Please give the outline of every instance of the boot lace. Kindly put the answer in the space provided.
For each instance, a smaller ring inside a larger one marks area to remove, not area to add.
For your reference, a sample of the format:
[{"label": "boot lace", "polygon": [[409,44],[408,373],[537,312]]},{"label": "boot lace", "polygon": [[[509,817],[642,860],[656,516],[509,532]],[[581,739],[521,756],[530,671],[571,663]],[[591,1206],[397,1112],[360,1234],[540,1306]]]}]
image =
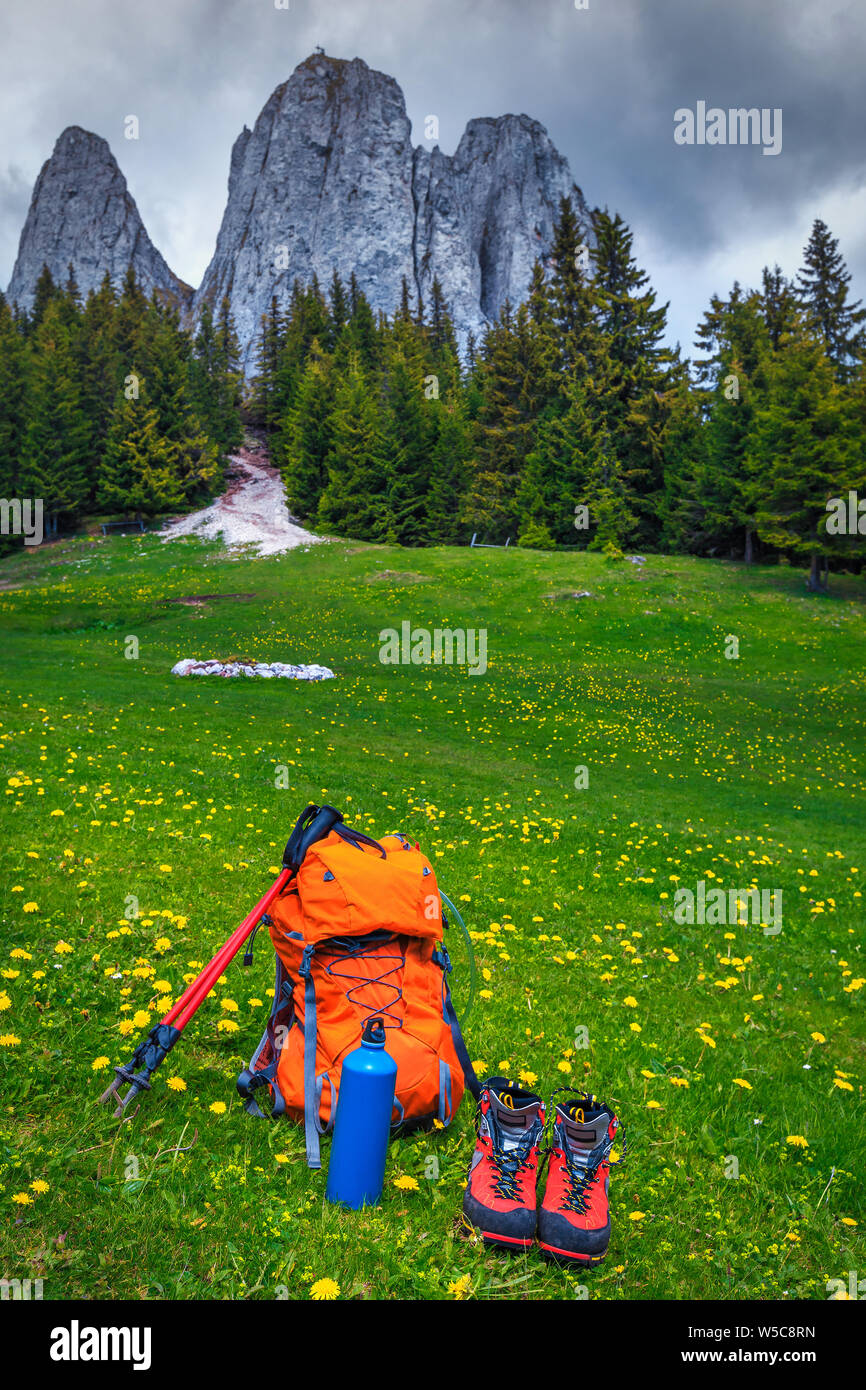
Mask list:
[{"label": "boot lace", "polygon": [[530,1165],[532,1142],[507,1150],[491,1136],[492,1149],[491,1158],[498,1171],[498,1176],[494,1189],[498,1197],[510,1200],[519,1200],[517,1183],[520,1173]]},{"label": "boot lace", "polygon": [[577,1163],[570,1155],[566,1147],[563,1151],[568,1181],[568,1190],[561,1203],[561,1209],[573,1211],[582,1214],[586,1213],[590,1187],[597,1177],[599,1167],[605,1159],[600,1159],[596,1166],[591,1167]]},{"label": "boot lace", "polygon": [[568,1191],[561,1204],[561,1209],[585,1214],[589,1193],[589,1189],[596,1178],[600,1167],[605,1163],[610,1167],[618,1166],[624,1162],[627,1150],[627,1139],[621,1126],[620,1135],[621,1150],[618,1158],[611,1160],[610,1155],[615,1145],[615,1140],[608,1140],[602,1153],[594,1165],[580,1164],[572,1155],[567,1144],[563,1141],[561,1148],[565,1163],[568,1182]]}]

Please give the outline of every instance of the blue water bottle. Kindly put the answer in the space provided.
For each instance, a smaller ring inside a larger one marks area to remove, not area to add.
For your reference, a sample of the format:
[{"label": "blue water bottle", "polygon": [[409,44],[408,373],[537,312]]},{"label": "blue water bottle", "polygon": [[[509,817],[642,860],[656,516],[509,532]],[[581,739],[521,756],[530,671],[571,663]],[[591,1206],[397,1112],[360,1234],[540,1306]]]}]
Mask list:
[{"label": "blue water bottle", "polygon": [[347,1055],[343,1063],[327,1179],[326,1198],[354,1209],[378,1204],[381,1198],[397,1076],[397,1065],[385,1049],[385,1028],[382,1016],[373,1016],[365,1025],[360,1046]]}]

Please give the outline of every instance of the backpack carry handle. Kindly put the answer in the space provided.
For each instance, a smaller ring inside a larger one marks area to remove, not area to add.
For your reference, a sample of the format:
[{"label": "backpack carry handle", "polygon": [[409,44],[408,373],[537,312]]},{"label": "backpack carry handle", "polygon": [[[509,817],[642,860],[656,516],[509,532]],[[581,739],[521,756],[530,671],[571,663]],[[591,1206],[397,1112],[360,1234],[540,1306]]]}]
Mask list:
[{"label": "backpack carry handle", "polygon": [[283,867],[297,873],[307,851],[313,843],[326,837],[335,825],[343,821],[343,815],[333,807],[328,805],[320,807],[310,803],[299,818],[286,846],[283,857]]}]

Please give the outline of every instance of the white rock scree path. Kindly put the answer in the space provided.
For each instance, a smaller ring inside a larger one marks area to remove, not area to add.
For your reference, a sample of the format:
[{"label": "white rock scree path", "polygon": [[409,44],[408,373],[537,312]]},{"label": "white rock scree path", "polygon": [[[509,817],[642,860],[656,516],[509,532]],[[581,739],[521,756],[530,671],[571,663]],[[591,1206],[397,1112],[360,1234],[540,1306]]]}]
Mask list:
[{"label": "white rock scree path", "polygon": [[[264,451],[242,448],[231,460],[232,467],[227,491],[207,508],[179,519],[163,530],[162,538],[164,542],[195,534],[207,539],[215,539],[222,534],[226,546],[256,545],[259,555],[270,555],[316,543],[321,539],[293,522],[287,510],[283,483],[277,470],[271,466]],[[185,658],[175,664],[171,674],[179,676],[206,676],[319,680],[334,678],[334,672],[327,667],[315,664],[296,665],[282,662],[229,662]]]},{"label": "white rock scree path", "polygon": [[283,483],[278,470],[269,463],[266,452],[244,447],[230,457],[229,484],[225,493],[206,508],[182,517],[165,528],[160,536],[165,543],[184,536],[197,535],[204,539],[217,539],[221,534],[227,547],[255,545],[260,556],[278,554],[299,547],[318,543],[322,540],[293,521],[287,509]]}]

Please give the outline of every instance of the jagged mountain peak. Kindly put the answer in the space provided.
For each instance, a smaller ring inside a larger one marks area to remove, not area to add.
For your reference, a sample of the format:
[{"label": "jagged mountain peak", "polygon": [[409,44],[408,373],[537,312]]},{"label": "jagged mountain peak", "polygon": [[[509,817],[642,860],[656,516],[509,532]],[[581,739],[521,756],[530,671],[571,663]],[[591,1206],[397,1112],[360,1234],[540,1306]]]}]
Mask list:
[{"label": "jagged mountain peak", "polygon": [[79,126],[65,127],[37,178],[6,297],[28,311],[32,306],[36,283],[45,264],[58,284],[65,281],[71,263],[83,296],[98,288],[106,272],[118,286],[131,263],[145,292],[159,291],[186,307],[193,291],[173,274],[147,234],[136,205],[107,140]]},{"label": "jagged mountain peak", "polygon": [[566,163],[539,122],[522,113],[470,120],[453,155],[414,145],[403,93],[395,79],[368,66],[361,58],[339,59],[317,51],[304,60],[267,100],[251,132],[245,126],[232,151],[228,199],[214,255],[194,300],[193,313],[229,297],[248,373],[254,369],[256,335],[273,298],[286,305],[295,279],[328,283],[334,268],[345,281],[353,272],[375,311],[393,312],[405,277],[414,295],[428,303],[434,277],[440,281],[462,343],[471,330],[478,335],[508,297],[516,303],[526,295],[535,258],[547,255],[561,196],[572,195],[586,212]]},{"label": "jagged mountain peak", "polygon": [[204,305],[230,301],[247,374],[253,372],[261,320],[274,298],[287,305],[295,281],[329,283],[334,268],[346,283],[353,273],[375,311],[394,312],[405,277],[413,296],[429,302],[434,278],[439,280],[462,344],[471,331],[478,335],[508,299],[519,303],[528,291],[534,260],[548,257],[560,199],[571,195],[578,212],[588,221],[583,198],[542,123],[523,113],[470,119],[453,155],[412,142],[412,130],[400,84],[359,58],[337,58],[318,51],[307,56],[269,96],[251,130],[245,124],[231,150],[227,202],[212,260],[195,295],[173,274],[149,238],[107,140],[76,125],[63,131],[37,179],[7,297],[29,309],[43,263],[62,282],[71,261],[83,294],[98,287],[106,271],[118,285],[130,263],[145,290],[167,294],[197,321]]}]

